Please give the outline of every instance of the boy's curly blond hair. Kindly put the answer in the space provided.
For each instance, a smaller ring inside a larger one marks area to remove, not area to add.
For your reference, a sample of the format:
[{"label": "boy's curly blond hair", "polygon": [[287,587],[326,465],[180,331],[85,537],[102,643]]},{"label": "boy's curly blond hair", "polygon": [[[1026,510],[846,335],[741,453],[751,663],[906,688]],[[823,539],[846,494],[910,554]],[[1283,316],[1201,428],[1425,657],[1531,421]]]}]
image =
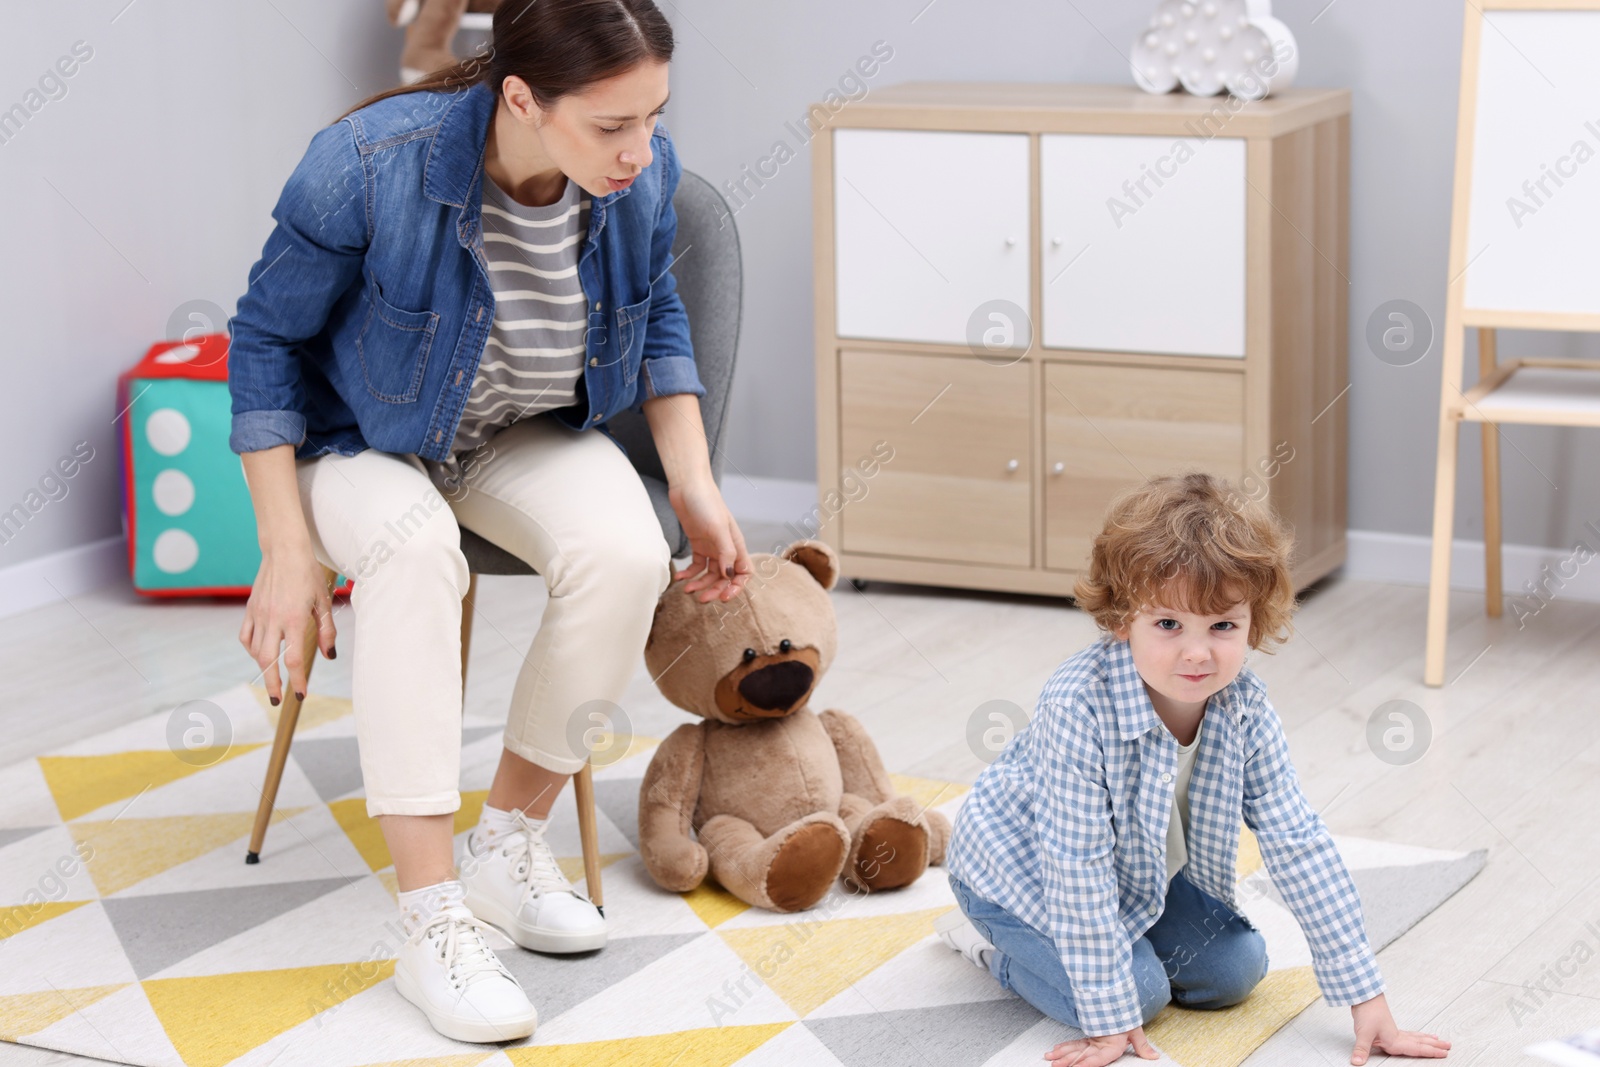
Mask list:
[{"label": "boy's curly blond hair", "polygon": [[1249,647],[1272,653],[1266,642],[1283,643],[1292,631],[1290,620],[1295,604],[1290,568],[1293,534],[1269,507],[1246,496],[1224,480],[1202,473],[1155,477],[1113,500],[1103,530],[1094,538],[1089,571],[1074,584],[1077,605],[1090,613],[1101,628],[1115,634],[1143,608],[1163,608],[1209,615],[1223,614],[1242,600],[1250,604]]}]

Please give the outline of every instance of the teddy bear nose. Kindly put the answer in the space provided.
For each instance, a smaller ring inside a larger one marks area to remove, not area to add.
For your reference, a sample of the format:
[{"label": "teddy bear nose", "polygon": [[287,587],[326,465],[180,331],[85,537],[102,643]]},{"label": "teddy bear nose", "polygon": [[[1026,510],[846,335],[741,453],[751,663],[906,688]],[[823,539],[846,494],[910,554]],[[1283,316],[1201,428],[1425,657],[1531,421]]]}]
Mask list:
[{"label": "teddy bear nose", "polygon": [[812,668],[803,662],[795,660],[784,660],[765,666],[745,676],[738,685],[739,694],[749,703],[764,710],[790,710],[810,688],[814,675]]}]

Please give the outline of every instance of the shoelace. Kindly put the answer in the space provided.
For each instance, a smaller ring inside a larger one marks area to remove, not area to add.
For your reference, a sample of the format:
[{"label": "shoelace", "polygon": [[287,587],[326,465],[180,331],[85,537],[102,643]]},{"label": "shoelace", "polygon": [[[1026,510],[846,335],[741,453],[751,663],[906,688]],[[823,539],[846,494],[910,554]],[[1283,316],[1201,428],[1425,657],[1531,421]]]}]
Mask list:
[{"label": "shoelace", "polygon": [[547,892],[564,892],[585,900],[589,899],[576,889],[561,870],[544,838],[545,825],[533,825],[523,811],[513,810],[512,814],[517,828],[493,843],[513,862],[513,874],[523,882],[520,905]]},{"label": "shoelace", "polygon": [[449,978],[453,986],[464,988],[481,979],[498,975],[511,977],[489,947],[483,935],[492,928],[474,916],[464,905],[451,905],[442,909],[409,936],[408,944],[416,946],[429,939],[431,932],[443,925],[444,929],[436,955],[445,962]]}]

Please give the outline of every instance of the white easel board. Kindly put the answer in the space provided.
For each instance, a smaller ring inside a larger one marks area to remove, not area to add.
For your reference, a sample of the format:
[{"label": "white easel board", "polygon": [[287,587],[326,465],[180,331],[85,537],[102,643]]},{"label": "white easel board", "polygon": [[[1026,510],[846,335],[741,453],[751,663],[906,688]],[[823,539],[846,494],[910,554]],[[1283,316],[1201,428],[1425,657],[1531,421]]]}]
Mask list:
[{"label": "white easel board", "polygon": [[1475,311],[1600,316],[1600,10],[1570,10],[1558,0],[1548,0],[1542,9],[1483,8],[1479,41],[1463,305],[1469,324],[1491,324]]}]

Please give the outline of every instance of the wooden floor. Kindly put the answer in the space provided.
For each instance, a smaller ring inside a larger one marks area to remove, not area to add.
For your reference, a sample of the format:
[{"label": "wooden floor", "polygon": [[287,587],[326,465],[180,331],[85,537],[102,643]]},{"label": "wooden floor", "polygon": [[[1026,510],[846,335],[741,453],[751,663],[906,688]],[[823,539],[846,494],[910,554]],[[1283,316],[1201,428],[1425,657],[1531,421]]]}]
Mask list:
[{"label": "wooden floor", "polygon": [[[1519,629],[1516,618],[1486,619],[1480,596],[1453,595],[1446,687],[1431,691],[1421,680],[1426,589],[1341,580],[1337,575],[1306,593],[1292,642],[1274,656],[1252,654],[1248,662],[1265,679],[1286,727],[1305,791],[1335,832],[1450,849],[1489,848],[1489,865],[1478,877],[1379,957],[1399,1026],[1440,1033],[1455,1042],[1449,1063],[1490,1067],[1538,1063],[1520,1050],[1532,1041],[1600,1024],[1600,740],[1600,604],[1555,601]],[[981,702],[1004,698],[1028,710],[1055,665],[1095,636],[1088,617],[1056,600],[871,583],[863,592],[842,581],[832,594],[839,621],[839,653],[812,706],[840,707],[862,718],[893,771],[971,782],[983,767],[964,741],[967,718]],[[243,601],[151,601],[112,586],[0,622],[0,764],[10,763],[256,677],[257,669],[237,642]],[[468,721],[503,722],[512,681],[544,607],[545,593],[539,578],[481,578],[467,705]],[[1350,1011],[1316,1003],[1247,1061],[1253,1067],[1350,1063]],[[1422,760],[1401,768],[1381,762],[1366,746],[1365,723],[1376,706],[1393,699],[1413,700],[1431,719],[1433,742]],[[642,662],[623,704],[639,732],[658,737],[686,717],[655,694]],[[316,690],[349,694],[355,619],[342,599],[336,612],[340,658],[315,664]],[[0,1065],[97,1062],[9,1044],[0,1046]],[[1589,947],[1573,975],[1547,971],[1581,940]],[[749,545],[773,545],[777,532],[745,529]],[[574,817],[563,800],[555,817]]]}]

